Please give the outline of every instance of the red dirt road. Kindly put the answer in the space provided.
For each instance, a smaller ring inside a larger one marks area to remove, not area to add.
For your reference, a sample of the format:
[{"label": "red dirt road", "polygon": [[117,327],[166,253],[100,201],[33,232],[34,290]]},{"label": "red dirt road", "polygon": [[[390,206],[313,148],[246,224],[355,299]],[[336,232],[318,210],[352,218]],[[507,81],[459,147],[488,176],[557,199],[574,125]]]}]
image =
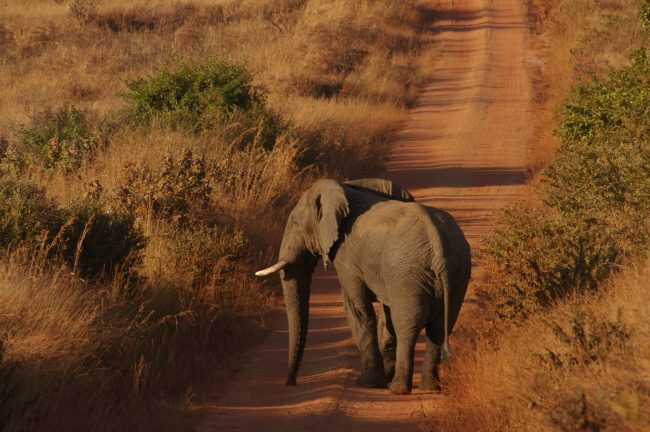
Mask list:
[{"label": "red dirt road", "polygon": [[[519,196],[524,182],[527,146],[531,138],[531,83],[524,63],[528,30],[526,2],[519,0],[442,0],[442,9],[432,25],[440,55],[433,65],[435,80],[425,88],[402,131],[398,134],[383,175],[407,187],[419,201],[448,211],[456,217],[475,251],[492,226],[495,212]],[[340,290],[334,273],[316,272],[313,285],[307,346],[296,387],[284,387],[287,369],[287,349],[286,318],[279,314],[274,318],[273,331],[264,343],[250,355],[250,359],[225,391],[214,410],[207,415],[198,431],[366,431],[434,430],[427,418],[435,417],[444,403],[444,396],[418,393],[417,388],[411,396],[393,396],[385,389],[361,389],[354,386],[359,364],[358,354],[343,314]],[[472,285],[461,314],[461,320],[467,320],[472,303]],[[421,342],[417,348],[415,386],[419,381],[419,370],[423,349]],[[454,335],[449,340],[453,349]]]}]

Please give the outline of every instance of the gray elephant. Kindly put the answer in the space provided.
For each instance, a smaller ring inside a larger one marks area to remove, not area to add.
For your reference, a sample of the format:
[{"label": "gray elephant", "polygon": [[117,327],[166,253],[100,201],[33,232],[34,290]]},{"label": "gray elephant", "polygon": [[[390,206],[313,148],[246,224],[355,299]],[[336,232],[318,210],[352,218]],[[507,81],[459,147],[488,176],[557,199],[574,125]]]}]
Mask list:
[{"label": "gray elephant", "polygon": [[[307,334],[311,277],[318,258],[322,258],[325,269],[331,261],[337,272],[342,289],[345,313],[362,358],[362,371],[356,385],[367,387],[385,387],[391,379],[390,390],[396,394],[409,394],[412,388],[414,349],[419,333],[425,328],[427,339],[425,356],[422,367],[421,388],[426,391],[438,390],[440,386],[438,375],[439,364],[449,355],[447,338],[457,318],[471,274],[471,248],[453,217],[444,211],[415,203],[410,193],[399,185],[383,179],[364,179],[341,183],[327,178],[317,182],[303,194],[288,218],[280,250],[278,263],[255,274],[261,277],[280,270],[289,327],[289,373],[286,384],[295,385]],[[372,301],[383,305],[384,316],[380,318],[378,339],[377,320]]]}]

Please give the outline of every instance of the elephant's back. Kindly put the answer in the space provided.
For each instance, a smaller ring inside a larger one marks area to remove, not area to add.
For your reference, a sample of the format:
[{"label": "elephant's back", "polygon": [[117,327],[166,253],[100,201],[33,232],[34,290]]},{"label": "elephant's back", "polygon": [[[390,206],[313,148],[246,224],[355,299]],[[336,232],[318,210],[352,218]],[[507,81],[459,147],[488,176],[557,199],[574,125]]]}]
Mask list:
[{"label": "elephant's back", "polygon": [[362,255],[370,255],[374,262],[385,267],[405,267],[407,262],[413,265],[429,265],[431,256],[430,245],[430,234],[432,222],[426,210],[419,203],[393,201],[389,200],[378,203],[358,217],[352,227],[350,241],[354,242],[358,253]]},{"label": "elephant's back", "polygon": [[400,260],[403,256],[412,259],[412,253],[418,253],[423,262],[435,255],[442,255],[464,268],[471,266],[471,250],[463,232],[453,216],[440,209],[423,205],[416,202],[387,201],[377,203],[365,213],[358,218],[354,225],[358,231],[359,237],[366,246],[372,245],[375,249],[381,249],[383,260]]}]

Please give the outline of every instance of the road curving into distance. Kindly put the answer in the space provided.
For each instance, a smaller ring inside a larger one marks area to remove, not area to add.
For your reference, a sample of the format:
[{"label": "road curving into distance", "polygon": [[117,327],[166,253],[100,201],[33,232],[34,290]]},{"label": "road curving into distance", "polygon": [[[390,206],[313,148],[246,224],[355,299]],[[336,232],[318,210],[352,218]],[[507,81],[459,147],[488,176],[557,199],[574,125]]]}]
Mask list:
[{"label": "road curving into distance", "polygon": [[[525,171],[528,144],[532,138],[532,85],[526,64],[528,28],[526,2],[519,0],[438,0],[432,28],[439,54],[432,65],[434,79],[422,92],[404,127],[397,135],[382,175],[407,187],[420,202],[447,210],[457,219],[475,251],[491,228],[497,211],[521,195],[526,178]],[[444,396],[418,393],[417,386],[424,345],[421,341],[417,347],[413,395],[396,397],[386,389],[361,389],[354,386],[359,365],[358,354],[344,316],[340,291],[334,272],[316,271],[312,286],[309,333],[297,387],[284,387],[287,370],[287,338],[286,319],[282,313],[273,318],[271,335],[251,355],[199,428],[200,432],[217,431],[387,431],[434,430],[427,418],[434,417],[444,403]],[[471,320],[474,277],[461,316],[461,321]]]}]

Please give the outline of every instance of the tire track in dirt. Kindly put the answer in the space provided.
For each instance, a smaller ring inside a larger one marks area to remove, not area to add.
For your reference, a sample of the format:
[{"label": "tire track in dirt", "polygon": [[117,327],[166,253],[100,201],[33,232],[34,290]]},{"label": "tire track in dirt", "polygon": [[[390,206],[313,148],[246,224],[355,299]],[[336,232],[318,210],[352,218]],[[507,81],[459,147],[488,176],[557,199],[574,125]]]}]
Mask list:
[{"label": "tire track in dirt", "polygon": [[[435,79],[422,92],[403,129],[398,133],[383,175],[407,187],[421,202],[447,210],[458,220],[475,251],[492,226],[495,212],[519,196],[524,182],[527,144],[531,137],[531,85],[524,62],[528,30],[526,4],[520,0],[445,0],[436,2],[440,9],[432,26],[440,53],[433,66]],[[203,431],[374,431],[433,430],[426,417],[435,416],[444,402],[444,396],[423,394],[415,390],[412,396],[396,396],[383,389],[363,389],[353,386],[358,370],[358,355],[343,313],[340,290],[335,274],[317,271],[313,279],[308,339],[297,387],[285,387],[287,352],[286,317],[281,313],[273,317],[273,331],[262,345],[255,350],[198,430]],[[461,314],[461,321],[471,315],[474,279]],[[423,352],[423,342],[417,345],[415,385],[419,382],[419,367]]]}]

